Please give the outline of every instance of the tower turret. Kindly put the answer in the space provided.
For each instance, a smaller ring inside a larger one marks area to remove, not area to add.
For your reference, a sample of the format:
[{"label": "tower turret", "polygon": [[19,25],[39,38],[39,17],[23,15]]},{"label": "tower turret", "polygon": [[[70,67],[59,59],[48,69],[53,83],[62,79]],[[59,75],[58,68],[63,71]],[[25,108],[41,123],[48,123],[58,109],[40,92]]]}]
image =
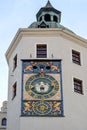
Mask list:
[{"label": "tower turret", "polygon": [[57,28],[58,27],[60,22],[61,22],[61,12],[60,11],[55,9],[51,4],[49,0],[48,1],[46,4],[46,6],[41,8],[36,15],[37,20],[38,21],[33,23],[33,25],[32,23],[30,27],[33,28]]}]

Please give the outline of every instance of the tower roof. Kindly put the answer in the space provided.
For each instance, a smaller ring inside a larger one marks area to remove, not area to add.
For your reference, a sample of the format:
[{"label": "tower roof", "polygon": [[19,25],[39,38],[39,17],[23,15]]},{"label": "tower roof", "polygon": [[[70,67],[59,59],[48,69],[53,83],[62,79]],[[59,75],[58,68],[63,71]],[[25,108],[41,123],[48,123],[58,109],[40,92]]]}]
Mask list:
[{"label": "tower roof", "polygon": [[45,7],[48,8],[52,8],[52,6],[49,0],[48,1]]},{"label": "tower roof", "polygon": [[38,18],[42,12],[47,12],[51,11],[57,13],[55,14],[60,14],[61,16],[61,12],[60,11],[55,9],[52,5],[49,0],[48,0],[45,7],[42,7],[38,12],[36,16]]}]

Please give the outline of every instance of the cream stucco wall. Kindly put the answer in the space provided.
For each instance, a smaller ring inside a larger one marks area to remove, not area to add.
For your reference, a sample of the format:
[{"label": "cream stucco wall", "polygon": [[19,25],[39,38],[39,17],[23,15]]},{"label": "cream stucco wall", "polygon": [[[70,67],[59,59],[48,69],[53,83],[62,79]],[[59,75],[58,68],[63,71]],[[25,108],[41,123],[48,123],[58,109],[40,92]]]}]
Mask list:
[{"label": "cream stucco wall", "polygon": [[[46,130],[50,129],[51,130],[55,129],[68,130],[87,130],[87,126],[86,122],[87,118],[87,111],[86,113],[87,107],[87,57],[87,48],[86,43],[84,46],[84,40],[79,39],[79,40],[74,37],[70,37],[69,34],[66,37],[66,33],[63,34],[57,30],[50,33],[50,30],[47,30],[47,34],[46,35],[46,30],[42,32],[43,31],[38,30],[40,31],[36,33],[34,31],[30,34],[26,33],[28,34],[23,35],[23,32],[20,39],[19,37],[18,43],[14,42],[15,46],[13,44],[14,49],[12,48],[11,47],[7,57],[9,65],[9,77],[8,98],[8,112],[7,117],[8,119],[7,130],[25,130],[23,129],[30,130],[28,129],[33,130],[42,129]],[[45,59],[60,59],[62,60],[62,81],[63,93],[64,113],[64,117],[54,117],[56,118],[50,117],[21,117],[21,98],[22,78],[22,59],[30,59],[30,53],[32,56],[31,60],[32,59],[36,59],[36,44],[47,44],[47,58]],[[80,79],[83,81],[83,95],[74,92],[73,79],[73,77]],[[81,66],[76,64],[72,63],[72,49],[73,49],[80,52],[81,54]],[[13,101],[12,99],[12,86],[15,82],[16,80],[17,82],[17,94]],[[13,70],[13,58],[14,58],[17,53],[18,59],[18,63],[17,67],[14,72]],[[52,58],[52,54],[53,54],[53,58]]]}]

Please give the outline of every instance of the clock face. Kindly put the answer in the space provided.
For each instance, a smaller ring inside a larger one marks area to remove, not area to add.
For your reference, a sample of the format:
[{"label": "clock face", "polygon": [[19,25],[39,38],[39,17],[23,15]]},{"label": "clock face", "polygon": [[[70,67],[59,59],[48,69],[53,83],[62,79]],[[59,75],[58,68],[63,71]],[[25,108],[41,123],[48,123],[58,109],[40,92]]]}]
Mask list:
[{"label": "clock face", "polygon": [[57,93],[59,89],[59,85],[57,80],[53,77],[49,75],[45,75],[41,76],[40,74],[32,76],[26,81],[25,88],[26,92],[32,97],[36,99],[47,99],[53,96]]}]

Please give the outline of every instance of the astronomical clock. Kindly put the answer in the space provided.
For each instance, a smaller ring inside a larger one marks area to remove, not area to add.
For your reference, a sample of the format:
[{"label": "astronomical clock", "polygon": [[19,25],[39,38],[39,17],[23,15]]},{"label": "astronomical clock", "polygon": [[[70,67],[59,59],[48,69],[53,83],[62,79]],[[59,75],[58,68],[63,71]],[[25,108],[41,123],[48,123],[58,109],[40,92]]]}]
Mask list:
[{"label": "astronomical clock", "polygon": [[63,116],[63,102],[62,91],[62,87],[61,62],[60,60],[25,60],[23,61],[22,62],[22,102],[21,111],[22,116],[53,116],[57,117],[59,116]]}]

